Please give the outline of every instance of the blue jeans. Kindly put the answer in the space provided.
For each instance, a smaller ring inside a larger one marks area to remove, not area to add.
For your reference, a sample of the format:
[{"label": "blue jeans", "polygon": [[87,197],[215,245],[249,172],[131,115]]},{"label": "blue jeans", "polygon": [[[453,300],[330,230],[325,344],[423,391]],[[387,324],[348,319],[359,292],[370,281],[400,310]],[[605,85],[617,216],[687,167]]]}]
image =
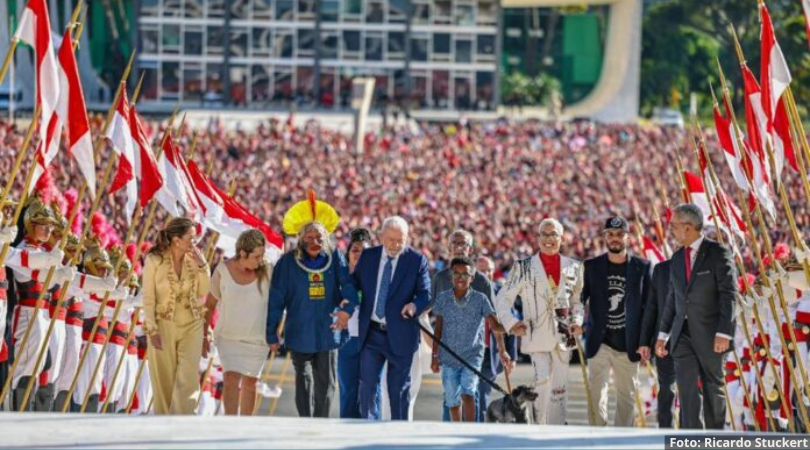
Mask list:
[{"label": "blue jeans", "polygon": [[458,368],[442,365],[441,369],[442,383],[444,391],[444,402],[448,408],[453,408],[461,405],[461,396],[464,395],[474,398],[476,397],[478,378],[472,371],[464,367]]}]

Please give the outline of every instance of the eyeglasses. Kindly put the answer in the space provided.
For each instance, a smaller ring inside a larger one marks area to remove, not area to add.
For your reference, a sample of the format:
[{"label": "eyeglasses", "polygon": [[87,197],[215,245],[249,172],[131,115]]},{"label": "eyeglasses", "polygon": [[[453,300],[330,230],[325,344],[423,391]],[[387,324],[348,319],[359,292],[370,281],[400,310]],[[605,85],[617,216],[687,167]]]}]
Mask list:
[{"label": "eyeglasses", "polygon": [[455,248],[466,248],[471,247],[471,243],[467,241],[453,241],[455,242],[451,242],[451,246]]},{"label": "eyeglasses", "polygon": [[561,237],[561,235],[560,234],[555,232],[553,233],[540,232],[540,235],[541,239],[556,239]]},{"label": "eyeglasses", "polygon": [[465,273],[453,272],[452,277],[456,279],[468,279],[472,277],[472,275],[466,272]]}]

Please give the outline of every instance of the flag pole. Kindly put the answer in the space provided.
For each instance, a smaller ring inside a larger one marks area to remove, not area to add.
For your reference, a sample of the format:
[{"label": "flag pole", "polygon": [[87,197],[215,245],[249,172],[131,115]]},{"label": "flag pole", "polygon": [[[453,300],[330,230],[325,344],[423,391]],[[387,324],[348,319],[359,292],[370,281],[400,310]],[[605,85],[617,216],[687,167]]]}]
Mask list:
[{"label": "flag pole", "polygon": [[[127,403],[125,413],[130,414],[132,409],[137,392],[148,360],[148,355],[146,352],[143,359],[140,363],[134,384],[134,388]],[[144,401],[144,399],[140,401]]]},{"label": "flag pole", "polygon": [[199,408],[201,400],[203,393],[203,388],[205,383],[206,383],[212,369],[214,360],[213,356],[209,355],[206,369],[201,380],[199,394],[195,406],[194,411],[196,412]]},{"label": "flag pole", "polygon": [[[113,117],[117,105],[120,100],[126,81],[130,73],[136,53],[133,52],[120,80],[114,97],[114,101],[110,107],[101,130],[101,135],[97,137],[94,153],[94,160],[98,160],[105,142],[105,136]],[[91,205],[90,218],[101,207],[102,193],[107,188],[113,168],[117,160],[117,154],[113,152],[110,156],[108,164],[98,186],[96,197]],[[89,353],[91,345],[87,345],[84,350],[64,403],[62,407],[62,413],[67,412],[72,395],[76,387],[80,371]],[[109,296],[109,290],[105,295],[104,300],[101,304],[87,341],[92,342],[95,336],[106,306],[106,300]],[[77,201],[74,206],[71,221],[78,211],[78,207],[87,187],[86,180],[80,189]],[[90,227],[88,222],[83,229],[81,239],[82,243]],[[119,267],[115,267],[113,273],[117,274]],[[78,259],[79,251],[74,258]]]},{"label": "flag pole", "polygon": [[[128,354],[127,350],[132,340],[137,322],[137,320],[133,319],[130,324],[127,337],[124,344],[123,349],[124,349],[120,358],[117,363],[113,377],[107,387],[108,394],[102,406],[101,411],[102,414],[106,413],[109,404],[112,397],[109,395],[113,390],[125,360]],[[136,307],[133,314],[133,317],[137,318],[140,313],[141,307]],[[123,254],[121,258],[125,257]]]}]

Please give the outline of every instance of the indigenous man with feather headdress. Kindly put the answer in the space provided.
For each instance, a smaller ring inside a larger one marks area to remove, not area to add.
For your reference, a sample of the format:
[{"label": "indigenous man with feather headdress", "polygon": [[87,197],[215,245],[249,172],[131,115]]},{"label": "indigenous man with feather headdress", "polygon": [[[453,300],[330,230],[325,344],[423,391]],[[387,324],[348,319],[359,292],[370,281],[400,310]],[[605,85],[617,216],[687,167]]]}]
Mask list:
[{"label": "indigenous man with feather headdress", "polygon": [[274,268],[271,285],[266,333],[267,341],[273,350],[279,347],[279,328],[283,314],[287,314],[284,334],[286,347],[292,352],[292,359],[296,374],[296,405],[300,417],[328,417],[334,395],[336,381],[337,349],[349,339],[346,329],[350,315],[358,303],[357,292],[350,277],[347,263],[342,253],[334,248],[329,238],[341,221],[337,213],[327,202],[316,200],[314,192],[310,191],[308,199],[295,204],[284,216],[283,224],[285,233],[298,236],[298,245],[283,256]]}]

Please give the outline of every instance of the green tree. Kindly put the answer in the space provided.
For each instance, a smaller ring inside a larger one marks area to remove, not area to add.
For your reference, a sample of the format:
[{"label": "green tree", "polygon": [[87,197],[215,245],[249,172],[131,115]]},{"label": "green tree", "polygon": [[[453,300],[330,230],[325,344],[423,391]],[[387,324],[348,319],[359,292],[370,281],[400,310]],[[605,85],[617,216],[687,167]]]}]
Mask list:
[{"label": "green tree", "polygon": [[[739,108],[742,89],[739,65],[731,31],[732,25],[736,31],[749,66],[758,77],[760,64],[760,27],[758,7],[756,1],[726,0],[675,0],[651,5],[646,12],[643,28],[641,103],[643,114],[648,114],[654,106],[671,106],[669,100],[674,88],[685,100],[692,91],[698,95],[701,116],[707,116],[712,109],[708,82],[719,85],[716,63],[718,57],[732,88],[734,104]],[[773,20],[778,40],[786,57],[794,79],[793,87],[799,103],[809,98],[810,91],[804,88],[810,80],[810,66],[800,1],[792,0],[769,0],[767,4]],[[676,106],[687,113],[688,101]]]}]

